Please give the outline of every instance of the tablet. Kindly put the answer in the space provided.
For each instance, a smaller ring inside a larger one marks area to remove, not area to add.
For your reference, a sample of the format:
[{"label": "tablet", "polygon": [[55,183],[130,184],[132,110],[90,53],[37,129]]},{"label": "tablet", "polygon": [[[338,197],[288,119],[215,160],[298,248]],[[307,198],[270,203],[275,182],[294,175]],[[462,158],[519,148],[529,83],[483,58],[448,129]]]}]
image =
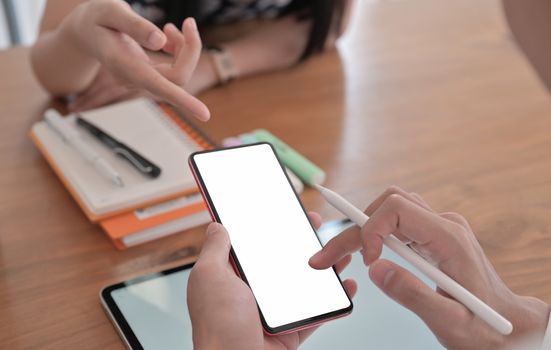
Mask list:
[{"label": "tablet", "polygon": [[156,273],[150,274],[106,287],[100,293],[101,301],[107,314],[111,319],[126,346],[132,350],[142,349],[187,350],[193,350],[191,323],[186,300],[186,295],[188,279],[193,263]]},{"label": "tablet", "polygon": [[[105,288],[102,292],[102,303],[128,349],[192,349],[192,331],[186,304],[187,282],[191,265],[185,265],[156,274],[148,275]],[[366,349],[366,340],[369,344],[369,348],[381,350],[408,349],[445,350],[438,342],[426,325],[415,315],[389,298],[372,283],[368,276],[361,256],[356,254],[351,264],[344,272],[345,276],[355,278],[358,283],[360,292],[355,297],[356,312],[350,316],[325,325],[306,341],[300,348],[306,350],[335,349]],[[349,220],[336,220],[324,223],[318,231],[318,236],[324,244],[338,233],[353,225]],[[409,269],[413,269],[408,263],[391,251],[384,249],[382,257],[396,262]],[[418,277],[434,289],[435,284],[419,273]],[[115,294],[119,304],[113,300],[112,291],[120,289],[124,290]],[[395,336],[398,329],[401,336]]]}]

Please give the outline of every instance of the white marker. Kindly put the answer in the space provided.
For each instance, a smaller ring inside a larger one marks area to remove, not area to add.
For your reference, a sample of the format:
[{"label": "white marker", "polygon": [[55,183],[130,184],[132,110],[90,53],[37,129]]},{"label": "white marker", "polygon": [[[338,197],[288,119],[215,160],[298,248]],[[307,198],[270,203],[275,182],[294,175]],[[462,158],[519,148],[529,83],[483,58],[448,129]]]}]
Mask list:
[{"label": "white marker", "polygon": [[67,144],[71,146],[74,150],[83,156],[88,162],[92,164],[97,171],[116,185],[120,187],[124,186],[122,179],[109,163],[98,154],[89,146],[83,142],[78,131],[71,128],[61,116],[58,112],[52,109],[48,109],[45,113],[45,122],[58,133]]},{"label": "white marker", "polygon": [[[432,265],[401,241],[392,235],[384,239],[383,243],[389,248],[410,263],[427,276],[443,290],[467,307],[473,313],[486,322],[500,333],[504,335],[509,335],[513,329],[512,323],[502,316],[497,312],[451,278],[441,271]],[[345,215],[356,224],[361,227],[368,221],[369,217],[338,194],[330,190],[318,185],[313,185],[330,204]]]}]

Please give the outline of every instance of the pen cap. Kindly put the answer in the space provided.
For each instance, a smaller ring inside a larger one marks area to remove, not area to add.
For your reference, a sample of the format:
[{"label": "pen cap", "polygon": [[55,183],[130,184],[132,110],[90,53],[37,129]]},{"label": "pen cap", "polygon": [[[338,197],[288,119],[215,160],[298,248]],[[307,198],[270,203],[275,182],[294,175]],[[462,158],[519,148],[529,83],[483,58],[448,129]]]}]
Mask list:
[{"label": "pen cap", "polygon": [[77,138],[80,136],[77,130],[73,128],[67,123],[67,119],[61,116],[56,110],[52,109],[47,109],[44,115],[44,118],[47,124],[52,128],[65,140],[72,138]]},{"label": "pen cap", "polygon": [[266,130],[262,129],[257,129],[252,133],[258,141],[262,141],[270,143],[275,149],[281,161],[306,183],[310,185],[321,184],[325,181],[325,172],[309,160],[293,149],[278,138]]}]

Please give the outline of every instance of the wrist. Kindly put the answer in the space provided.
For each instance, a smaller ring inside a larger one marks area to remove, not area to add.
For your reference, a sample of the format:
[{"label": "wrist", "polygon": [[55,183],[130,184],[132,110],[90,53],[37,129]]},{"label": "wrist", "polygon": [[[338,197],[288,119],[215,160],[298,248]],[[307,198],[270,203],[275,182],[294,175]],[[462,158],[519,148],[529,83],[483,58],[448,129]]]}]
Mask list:
[{"label": "wrist", "polygon": [[190,80],[185,87],[187,91],[193,94],[197,94],[203,91],[213,87],[218,84],[218,78],[215,71],[210,58],[207,53],[203,51],[200,56],[197,66]]},{"label": "wrist", "polygon": [[543,341],[543,337],[547,328],[551,311],[551,306],[536,298],[520,296],[515,296],[517,302],[513,304],[518,306],[513,309],[513,316],[510,317],[514,327],[513,336],[517,341],[529,337],[540,343]]},{"label": "wrist", "polygon": [[218,340],[218,334],[212,330],[212,326],[210,327],[204,319],[197,320],[192,317],[192,321],[193,327],[192,326],[193,342],[193,348],[197,350],[206,350],[215,349],[221,344]]},{"label": "wrist", "polygon": [[243,334],[240,327],[232,330],[228,324],[226,327],[201,327],[202,329],[197,332],[194,327],[193,332],[193,341],[195,350],[216,350],[221,349],[230,350],[253,349],[260,349],[262,346],[262,337],[250,336],[250,334]]},{"label": "wrist", "polygon": [[196,350],[208,350],[223,349],[225,348],[222,342],[218,341],[218,338],[214,336],[209,336],[205,334],[204,336],[198,337],[201,339],[194,339],[196,338],[194,335],[193,344],[194,342],[194,347],[192,347]]},{"label": "wrist", "polygon": [[219,84],[223,85],[226,84],[239,76],[239,72],[234,62],[232,54],[225,47],[215,46],[208,46],[206,50],[211,62],[211,65],[216,73],[218,80]]}]

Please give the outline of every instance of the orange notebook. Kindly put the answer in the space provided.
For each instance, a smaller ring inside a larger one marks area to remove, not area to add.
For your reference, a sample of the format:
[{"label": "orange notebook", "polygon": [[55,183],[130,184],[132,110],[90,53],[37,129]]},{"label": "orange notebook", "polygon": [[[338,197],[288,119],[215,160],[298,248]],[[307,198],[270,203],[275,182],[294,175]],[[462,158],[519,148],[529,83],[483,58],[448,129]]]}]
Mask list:
[{"label": "orange notebook", "polygon": [[141,209],[135,210],[113,217],[104,220],[100,222],[101,226],[118,249],[124,249],[172,234],[180,232],[190,228],[202,225],[211,222],[211,218],[199,192],[195,193]]},{"label": "orange notebook", "polygon": [[211,143],[190,124],[183,119],[168,106],[157,104],[149,99],[136,99],[81,113],[83,117],[131,147],[158,165],[163,171],[157,179],[150,179],[137,172],[131,165],[119,158],[106,147],[87,133],[81,131],[75,122],[75,116],[67,116],[66,123],[80,133],[81,139],[111,164],[123,179],[125,186],[121,188],[114,185],[98,174],[94,168],[43,121],[35,123],[31,129],[30,136],[65,186],[90,220],[96,222],[140,208],[197,192],[196,184],[187,164],[187,158],[193,152],[211,147]]}]

